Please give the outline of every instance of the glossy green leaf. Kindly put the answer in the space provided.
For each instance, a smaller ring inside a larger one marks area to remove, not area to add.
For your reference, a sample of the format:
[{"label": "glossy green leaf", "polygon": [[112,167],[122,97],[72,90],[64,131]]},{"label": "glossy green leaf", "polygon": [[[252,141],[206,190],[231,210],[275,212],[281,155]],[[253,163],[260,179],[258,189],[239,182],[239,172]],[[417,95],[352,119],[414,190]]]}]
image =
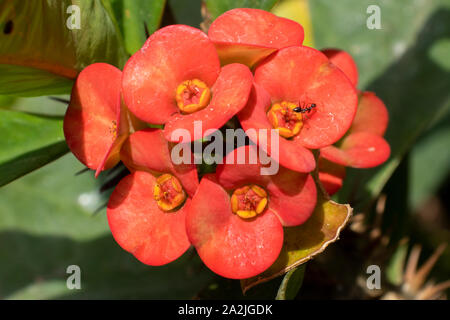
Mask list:
[{"label": "glossy green leaf", "polygon": [[[191,250],[178,260],[166,266],[158,267],[150,267],[141,263],[118,246],[110,234],[104,208],[96,215],[92,214],[107,201],[108,195],[99,193],[100,186],[106,177],[104,173],[96,180],[92,171],[76,176],[74,174],[85,167],[69,154],[44,168],[6,186],[0,191],[0,261],[8,261],[0,264],[0,298],[21,299],[121,299],[166,299],[171,298],[190,299],[211,279],[212,275]],[[68,275],[65,271],[69,265],[78,265],[81,270],[81,290],[69,290],[65,286]]]},{"label": "glossy green leaf", "polygon": [[67,146],[65,142],[62,127],[62,118],[45,117],[10,111],[0,111],[0,186],[4,185],[54,160],[68,152]]},{"label": "glossy green leaf", "polygon": [[124,38],[125,48],[129,54],[133,54],[141,48],[147,38],[147,31],[149,35],[156,31],[160,25],[162,16],[165,6],[166,0],[111,0],[112,6],[116,17]]},{"label": "glossy green leaf", "polygon": [[0,0],[0,94],[11,94],[29,96],[69,93],[72,83],[78,72],[88,65],[97,62],[106,62],[121,67],[125,62],[126,57],[121,38],[116,24],[110,15],[109,3],[101,0],[62,0],[18,1]]},{"label": "glossy green leaf", "polygon": [[366,21],[372,13],[366,13],[373,1],[365,0],[356,2],[351,0],[335,1],[317,0],[310,3],[316,47],[320,48],[327,47],[337,47],[345,50],[353,55],[358,65],[360,77],[359,88],[375,92],[386,103],[390,117],[390,121],[386,136],[392,150],[391,157],[384,165],[370,170],[349,169],[343,189],[340,193],[340,202],[352,202],[357,210],[366,208],[379,194],[405,155],[420,135],[436,119],[446,114],[450,108],[450,75],[442,59],[443,55],[450,56],[449,46],[444,43],[450,35],[450,3],[444,0],[431,0],[418,3],[414,10],[405,8],[404,4],[398,1],[392,1],[379,3],[381,15],[381,29],[367,29]]},{"label": "glossy green leaf", "polygon": [[278,0],[205,0],[206,7],[210,16],[213,20],[223,13],[229,10],[236,8],[253,8],[265,10],[270,11],[274,6]]},{"label": "glossy green leaf", "polygon": [[252,278],[241,280],[241,285],[244,292],[256,285],[260,283],[265,282],[292,270],[311,259],[316,255],[324,251],[328,245],[334,242],[338,239],[340,232],[346,224],[352,213],[352,208],[348,205],[342,205],[332,201],[319,197],[317,205],[311,217],[302,225],[295,227],[288,227],[284,229],[284,243],[279,257],[269,269],[257,276]]}]

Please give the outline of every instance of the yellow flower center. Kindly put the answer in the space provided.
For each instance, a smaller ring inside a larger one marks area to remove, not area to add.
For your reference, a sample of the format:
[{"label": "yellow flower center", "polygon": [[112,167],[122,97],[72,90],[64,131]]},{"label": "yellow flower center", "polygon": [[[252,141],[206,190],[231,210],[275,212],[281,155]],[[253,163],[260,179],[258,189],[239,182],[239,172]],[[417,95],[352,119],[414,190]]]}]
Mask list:
[{"label": "yellow flower center", "polygon": [[293,137],[299,133],[303,125],[303,118],[302,113],[293,111],[298,105],[291,102],[283,101],[278,103],[273,104],[267,113],[268,120],[274,128],[278,130],[280,136],[285,138],[289,138]]},{"label": "yellow flower center", "polygon": [[183,81],[177,88],[176,91],[176,100],[178,108],[184,113],[192,113],[200,110],[206,107],[209,103],[211,96],[210,90],[207,85],[203,82],[197,79]]},{"label": "yellow flower center", "polygon": [[178,207],[183,203],[186,198],[186,194],[183,189],[181,184],[178,179],[174,176],[170,174],[164,174],[157,178],[156,183],[153,190],[154,198],[157,202],[160,209],[164,211],[170,211]]},{"label": "yellow flower center", "polygon": [[231,202],[232,212],[237,214],[241,218],[247,219],[255,217],[260,214],[264,211],[268,203],[268,199],[266,191],[262,188],[256,185],[251,184],[237,189],[235,189],[231,197]]}]

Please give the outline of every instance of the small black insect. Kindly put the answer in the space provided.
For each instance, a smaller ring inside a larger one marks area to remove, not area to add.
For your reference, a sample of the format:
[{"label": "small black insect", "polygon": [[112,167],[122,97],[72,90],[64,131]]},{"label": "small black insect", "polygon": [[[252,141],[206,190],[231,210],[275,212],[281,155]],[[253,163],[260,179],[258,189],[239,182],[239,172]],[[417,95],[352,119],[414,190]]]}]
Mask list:
[{"label": "small black insect", "polygon": [[304,113],[309,112],[307,113],[312,112],[310,111],[316,107],[316,105],[317,104],[313,103],[311,104],[305,108],[303,108],[300,106],[293,109],[294,112],[299,113]]},{"label": "small black insect", "polygon": [[14,26],[14,24],[12,20],[8,20],[4,26],[3,33],[6,35],[10,34],[11,33],[12,33]]}]

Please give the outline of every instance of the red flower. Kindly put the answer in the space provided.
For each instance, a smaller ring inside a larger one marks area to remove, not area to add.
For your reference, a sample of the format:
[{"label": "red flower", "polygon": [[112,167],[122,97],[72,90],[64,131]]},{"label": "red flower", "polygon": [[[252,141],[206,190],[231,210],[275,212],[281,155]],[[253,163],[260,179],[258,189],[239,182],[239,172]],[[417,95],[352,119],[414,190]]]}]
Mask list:
[{"label": "red flower", "polygon": [[232,64],[221,68],[218,56],[213,44],[204,33],[197,29],[182,25],[176,25],[163,28],[154,33],[139,51],[130,58],[124,69],[122,87],[125,102],[129,109],[140,119],[152,124],[165,124],[164,135],[170,141],[179,142],[179,138],[171,135],[177,129],[188,129],[194,141],[194,121],[202,121],[203,132],[209,129],[218,129],[246,105],[252,82],[252,74],[246,66],[239,64]]},{"label": "red flower", "polygon": [[[155,175],[163,173],[170,173],[177,176],[180,180],[189,196],[193,196],[199,184],[196,167],[191,160],[191,164],[174,164],[171,157],[171,150],[174,145],[173,143],[168,143],[163,134],[162,130],[158,129],[146,129],[133,133],[124,143],[121,152],[121,160],[130,171],[147,171]],[[188,156],[192,159],[192,154]]]},{"label": "red flower", "polygon": [[336,145],[326,147],[321,149],[321,155],[325,158],[339,164],[356,168],[369,168],[377,166],[383,163],[389,158],[390,152],[390,147],[383,137],[388,121],[388,115],[386,107],[380,99],[372,92],[365,92],[360,95],[358,109],[355,119],[350,129],[345,137]]},{"label": "red flower", "polygon": [[358,73],[357,66],[350,54],[342,50],[330,48],[321,50],[329,59],[331,63],[332,63],[345,73],[354,86],[356,86],[358,82]]},{"label": "red flower", "polygon": [[235,62],[243,63],[250,67],[252,67],[260,61],[274,52],[279,49],[291,46],[298,46],[302,45],[304,37],[303,27],[299,24],[291,20],[278,17],[271,13],[263,10],[256,9],[238,8],[226,12],[217,18],[211,25],[208,32],[208,36],[214,43],[218,51],[221,62],[224,64]]},{"label": "red flower", "polygon": [[[388,159],[390,154],[390,147],[383,137],[387,127],[388,121],[388,114],[387,109],[383,102],[372,92],[359,93],[359,102],[356,115],[350,128],[343,139],[333,146],[328,146],[321,149],[321,154],[324,158],[341,165],[359,168],[368,168],[380,165]],[[326,49],[327,54],[332,55],[331,61],[344,71],[351,80],[356,83],[358,76],[354,61],[348,53],[334,49]]]},{"label": "red flower", "polygon": [[114,166],[120,161],[119,152],[122,144],[129,132],[128,112],[121,103],[121,71],[110,65],[102,63],[96,63],[85,68],[79,75],[73,87],[70,102],[64,118],[64,134],[68,145],[73,154],[84,164],[91,169],[96,170],[96,176],[103,170]]},{"label": "red flower", "polygon": [[[355,88],[345,74],[333,65],[324,54],[312,48],[306,47],[289,47],[278,51],[258,65],[255,71],[255,85],[246,108],[237,115],[244,129],[277,129],[281,137],[279,141],[279,158],[280,164],[292,170],[303,172],[311,172],[315,167],[315,161],[310,149],[319,149],[334,143],[340,139],[349,128],[356,113],[357,95]],[[266,139],[258,131],[248,133],[249,138],[270,154],[272,142],[270,138]]]},{"label": "red flower", "polygon": [[118,244],[125,250],[131,253],[143,263],[156,266],[166,264],[178,258],[189,248],[190,244],[186,234],[185,219],[190,200],[198,185],[198,179],[195,165],[183,165],[179,166],[172,163],[170,156],[170,146],[159,129],[147,129],[132,134],[125,143],[121,155],[122,159],[127,166],[133,172],[122,180],[115,189],[110,198],[107,208],[107,215],[110,228],[113,235]]},{"label": "red flower", "polygon": [[[316,187],[311,175],[292,171],[281,166],[277,174],[270,176],[260,174],[262,166],[256,154],[256,146],[242,146],[226,156],[223,165],[219,165],[215,176],[207,175],[201,181],[198,189],[192,200],[187,216],[186,224],[188,236],[201,258],[208,267],[219,275],[229,278],[240,279],[252,277],[262,272],[272,265],[280,253],[283,241],[283,226],[295,226],[304,223],[311,215],[316,203]],[[231,164],[236,163],[240,153],[245,153],[245,164]],[[253,165],[249,160],[253,158],[258,159]]]}]

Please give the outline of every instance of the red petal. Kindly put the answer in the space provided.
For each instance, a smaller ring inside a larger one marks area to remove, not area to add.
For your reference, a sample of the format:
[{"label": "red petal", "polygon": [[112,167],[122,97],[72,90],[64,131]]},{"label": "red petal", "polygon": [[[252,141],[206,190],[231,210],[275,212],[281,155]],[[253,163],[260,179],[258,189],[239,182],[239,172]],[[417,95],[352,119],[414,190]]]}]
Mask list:
[{"label": "red petal", "polygon": [[[179,129],[183,129],[185,133],[189,133],[191,141],[196,140],[212,133],[206,130],[216,130],[220,128],[246,105],[252,85],[253,77],[248,67],[241,64],[232,64],[223,67],[217,80],[212,89],[212,98],[210,105],[199,111],[185,115],[177,113],[172,116],[164,128],[164,136],[170,141],[177,142],[182,141],[177,134]],[[201,130],[195,130],[195,124],[196,120],[201,126]]]},{"label": "red petal", "polygon": [[256,276],[272,265],[279,255],[283,242],[283,229],[276,215],[268,210],[254,219],[244,220],[231,212],[230,197],[221,186],[207,176],[202,179],[198,191],[192,201],[186,219],[186,225],[188,236],[204,263],[214,272],[224,277],[235,279],[242,279]]},{"label": "red petal", "polygon": [[[309,172],[315,169],[315,162],[313,154],[308,149],[304,148],[298,136],[288,140],[278,136],[278,149],[275,145],[272,147],[272,136],[270,130],[274,129],[267,119],[266,112],[271,104],[270,96],[262,87],[255,84],[250,95],[249,101],[247,105],[238,115],[241,125],[251,140],[270,155],[275,158],[279,158],[279,163],[285,167],[295,171],[304,172]],[[272,148],[276,153],[278,150],[278,156],[272,152]]]},{"label": "red petal", "polygon": [[326,191],[330,196],[338,192],[343,185],[343,181],[345,177],[346,173],[345,166],[342,166],[327,160],[321,156],[318,161],[319,169],[319,179]]},{"label": "red petal", "polygon": [[72,90],[71,100],[64,118],[64,133],[68,146],[76,157],[89,168],[100,171],[115,166],[119,161],[120,146],[128,132],[128,126],[126,121],[121,121],[121,99],[120,95],[121,71],[113,66],[102,63],[96,63],[85,68],[79,75]]},{"label": "red petal", "polygon": [[124,100],[131,111],[139,118],[150,123],[164,124],[172,114],[179,111],[175,101],[175,92],[178,85],[185,80],[192,79],[198,79],[204,82],[210,87],[216,82],[220,69],[220,62],[213,44],[204,33],[197,29],[182,25],[172,25],[159,30],[150,37],[141,49],[130,58],[124,69],[123,76],[123,88]]},{"label": "red petal", "polygon": [[281,167],[277,175],[271,177],[271,182],[267,185],[267,190],[269,194],[269,209],[276,213],[280,220],[283,226],[297,226],[303,224],[311,215],[314,210],[317,200],[317,195],[315,183],[311,175],[295,172]]},{"label": "red petal", "polygon": [[263,167],[259,159],[257,147],[253,146],[242,146],[234,150],[224,157],[224,163],[217,166],[216,171],[216,175],[219,183],[225,188],[230,190],[233,189],[238,188],[244,185],[253,183],[265,187],[270,181],[270,176],[261,174],[261,170]]},{"label": "red petal", "polygon": [[354,86],[356,86],[358,82],[358,71],[357,66],[355,62],[350,54],[342,50],[336,49],[323,49],[322,52],[328,57],[330,61],[342,71],[344,72],[346,76],[347,76]]},{"label": "red petal", "polygon": [[358,109],[350,130],[352,133],[359,132],[364,132],[371,133],[376,135],[383,136],[386,130],[388,123],[388,118],[389,118],[387,109],[382,100],[377,97],[375,93],[369,92],[364,92],[360,95],[359,100]]},{"label": "red petal", "polygon": [[217,18],[211,25],[209,29],[208,35],[212,41],[216,44],[222,64],[234,62],[244,63],[251,67],[278,49],[302,44],[304,37],[303,27],[299,24],[291,20],[278,17],[271,13],[266,11],[257,9],[239,8],[228,11]]},{"label": "red petal", "polygon": [[191,196],[193,196],[198,186],[198,177],[196,167],[193,163],[192,156],[190,156],[191,164],[174,164],[171,159],[171,149],[169,144],[163,135],[162,130],[158,129],[145,129],[134,133],[126,140],[121,151],[121,159],[128,168],[132,171],[140,170],[141,171],[147,171],[153,173],[171,173],[178,177],[186,192]]},{"label": "red petal", "polygon": [[309,103],[314,103],[318,106],[309,114],[305,114],[307,118],[301,131],[297,138],[304,147],[314,149],[324,147],[338,141],[350,127],[356,112],[357,102],[357,96],[356,89],[342,71],[329,62],[326,56],[319,51],[308,47],[289,47],[279,51],[267,59],[255,69],[255,82],[263,86],[270,95],[272,102],[285,100],[290,102]]},{"label": "red petal", "polygon": [[[115,165],[119,156],[120,159],[120,151],[122,147],[124,142],[129,135],[132,130],[136,127],[142,126],[143,123],[138,120],[131,114],[123,103],[122,98],[121,99],[121,105],[116,119],[118,136],[114,142],[110,147],[104,156],[104,157],[97,169],[95,173],[96,179],[102,171],[105,170],[105,166],[111,167]],[[113,162],[111,165],[111,158]]]},{"label": "red petal", "polygon": [[[219,183],[225,188],[229,190],[235,189],[248,184],[256,184],[266,189],[269,194],[269,209],[278,215],[283,226],[294,226],[299,225],[306,221],[313,212],[317,199],[315,183],[310,175],[292,171],[280,166],[278,172],[272,175],[261,175],[261,165],[256,147],[247,145],[237,148],[226,156],[223,164],[217,166],[216,176]],[[257,164],[249,164],[249,159],[257,159]],[[240,156],[243,161],[245,158],[245,163],[236,163]],[[231,159],[236,160],[231,164]]]},{"label": "red petal", "polygon": [[150,173],[138,171],[122,179],[112,194],[107,207],[108,222],[114,238],[123,249],[131,253],[142,262],[149,265],[157,266],[166,264],[180,257],[190,246],[185,229],[186,208],[190,202],[189,198],[180,210],[168,213],[161,211],[153,197],[153,190],[156,180]]},{"label": "red petal", "polygon": [[321,149],[321,155],[328,160],[339,164],[356,168],[371,168],[380,165],[388,159],[390,154],[390,148],[388,143],[380,136],[364,132],[352,133],[344,139],[340,148],[333,146],[331,146]]}]

